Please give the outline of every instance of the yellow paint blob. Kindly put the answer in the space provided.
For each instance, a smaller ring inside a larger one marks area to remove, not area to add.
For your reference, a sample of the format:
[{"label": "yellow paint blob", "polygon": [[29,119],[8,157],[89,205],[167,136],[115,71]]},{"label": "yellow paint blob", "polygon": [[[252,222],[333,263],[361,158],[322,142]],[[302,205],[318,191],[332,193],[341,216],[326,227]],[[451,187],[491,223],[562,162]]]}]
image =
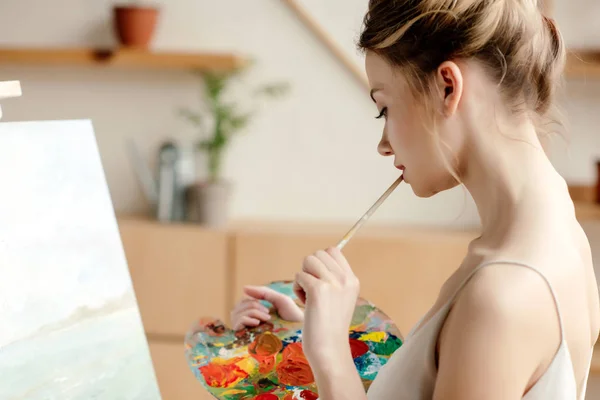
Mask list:
[{"label": "yellow paint blob", "polygon": [[361,335],[360,340],[362,341],[383,342],[385,341],[386,337],[386,332],[379,331],[381,332],[374,332],[368,333]]},{"label": "yellow paint blob", "polygon": [[246,392],[245,390],[235,389],[231,389],[222,393],[222,395],[232,395],[241,394],[245,394]]},{"label": "yellow paint blob", "polygon": [[249,357],[243,359],[236,363],[237,366],[245,372],[250,375],[252,375],[256,369],[256,362],[253,358]]}]

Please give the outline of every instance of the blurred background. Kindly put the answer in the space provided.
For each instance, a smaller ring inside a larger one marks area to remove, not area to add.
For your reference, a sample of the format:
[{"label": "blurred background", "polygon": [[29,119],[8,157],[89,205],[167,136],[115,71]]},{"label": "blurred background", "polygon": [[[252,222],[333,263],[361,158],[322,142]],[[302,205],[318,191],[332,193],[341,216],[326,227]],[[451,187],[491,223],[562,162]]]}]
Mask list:
[{"label": "blurred background", "polygon": [[[198,316],[214,316],[226,319],[244,284],[259,284],[292,277],[304,255],[337,242],[342,235],[398,176],[390,159],[382,159],[375,150],[384,123],[373,119],[377,112],[368,95],[361,55],[354,49],[368,0],[288,0],[220,1],[190,0],[150,1],[3,0],[0,4],[0,80],[20,80],[24,96],[3,103],[3,121],[88,119],[92,121],[164,399],[209,398],[186,367],[181,345],[186,331]],[[362,282],[362,295],[383,308],[405,333],[431,305],[442,282],[459,263],[470,240],[477,234],[478,220],[474,204],[462,187],[427,199],[418,199],[402,184],[345,251]],[[542,5],[561,30],[569,50],[564,89],[559,100],[566,117],[566,130],[552,141],[550,152],[553,163],[569,183],[577,212],[597,254],[600,243],[600,208],[597,204],[600,110],[600,4],[594,0],[556,1]],[[600,359],[590,383],[591,398],[600,398]]]}]

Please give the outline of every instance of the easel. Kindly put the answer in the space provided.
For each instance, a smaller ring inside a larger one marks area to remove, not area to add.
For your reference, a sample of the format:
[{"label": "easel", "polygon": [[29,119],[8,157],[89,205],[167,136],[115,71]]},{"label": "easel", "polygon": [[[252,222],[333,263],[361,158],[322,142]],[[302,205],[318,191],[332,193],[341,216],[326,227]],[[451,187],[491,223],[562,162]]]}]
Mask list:
[{"label": "easel", "polygon": [[368,90],[369,88],[369,83],[365,73],[354,61],[350,59],[333,39],[319,23],[300,4],[297,0],[284,0],[284,2],[295,15],[328,49],[331,53],[357,80],[360,84]]},{"label": "easel", "polygon": [[[0,83],[0,101],[9,98],[20,97],[22,94],[20,83],[20,81],[4,81]],[[0,120],[2,117],[2,110],[0,106]]]}]

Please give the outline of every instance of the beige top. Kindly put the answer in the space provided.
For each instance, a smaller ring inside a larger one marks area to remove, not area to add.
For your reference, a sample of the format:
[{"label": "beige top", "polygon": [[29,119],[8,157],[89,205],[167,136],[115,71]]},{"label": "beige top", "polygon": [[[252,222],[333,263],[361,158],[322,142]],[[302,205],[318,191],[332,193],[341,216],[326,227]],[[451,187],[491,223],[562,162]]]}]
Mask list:
[{"label": "beige top", "polygon": [[[428,321],[415,333],[415,329],[421,324],[421,320],[405,339],[405,343],[391,356],[387,364],[383,366],[368,391],[367,398],[373,400],[432,400],[437,373],[435,358],[437,339],[457,295],[467,282],[473,277],[476,272],[489,265],[506,264],[516,265],[531,269],[539,274],[546,282],[554,299],[558,316],[561,333],[561,343],[554,358],[545,372],[523,398],[523,400],[576,400],[578,391],[572,363],[567,343],[564,337],[564,330],[557,297],[549,281],[542,272],[535,268],[518,262],[495,261],[481,264],[460,284],[458,289],[446,304]],[[580,400],[584,400],[590,367],[582,386]]]}]

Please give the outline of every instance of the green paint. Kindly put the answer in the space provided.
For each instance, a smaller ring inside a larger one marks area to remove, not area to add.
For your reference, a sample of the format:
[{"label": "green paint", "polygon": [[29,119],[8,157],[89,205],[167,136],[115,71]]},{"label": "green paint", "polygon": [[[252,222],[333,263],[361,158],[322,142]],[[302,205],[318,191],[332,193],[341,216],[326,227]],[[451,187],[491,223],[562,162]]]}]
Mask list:
[{"label": "green paint", "polygon": [[388,356],[392,354],[398,348],[402,345],[402,341],[397,337],[389,336],[385,342],[369,342],[370,347],[375,354]]}]

